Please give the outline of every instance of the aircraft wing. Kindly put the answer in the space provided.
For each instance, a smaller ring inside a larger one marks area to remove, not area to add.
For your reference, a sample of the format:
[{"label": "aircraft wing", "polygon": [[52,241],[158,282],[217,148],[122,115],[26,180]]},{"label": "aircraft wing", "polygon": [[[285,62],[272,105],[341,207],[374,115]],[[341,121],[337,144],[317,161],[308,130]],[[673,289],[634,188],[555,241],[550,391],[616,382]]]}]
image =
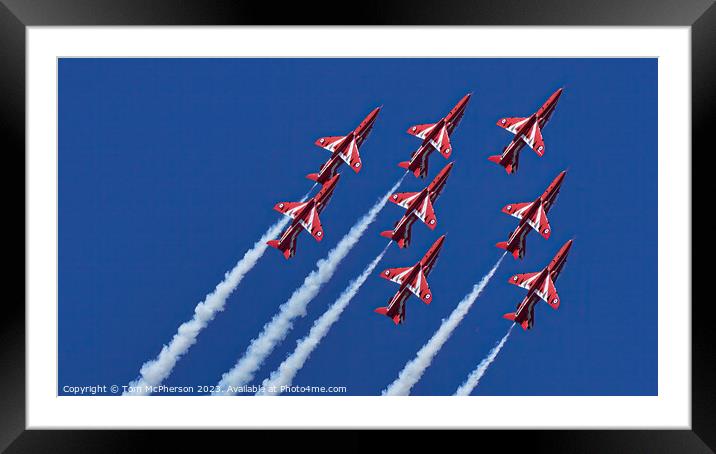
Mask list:
[{"label": "aircraft wing", "polygon": [[542,135],[541,130],[537,122],[535,122],[532,127],[529,131],[527,135],[523,136],[523,139],[528,146],[533,149],[538,156],[543,157],[545,150],[545,146]]},{"label": "aircraft wing", "polygon": [[315,206],[298,220],[299,224],[314,237],[317,241],[321,241],[323,237],[323,231],[321,222],[319,217],[317,208]]},{"label": "aircraft wing", "polygon": [[524,123],[529,118],[519,117],[506,117],[508,118],[503,118],[499,120],[496,124],[514,134],[516,134],[519,129]]},{"label": "aircraft wing", "polygon": [[381,274],[381,277],[401,285],[404,281],[409,273],[414,267],[405,267],[403,268],[392,268],[384,270]]},{"label": "aircraft wing", "polygon": [[435,229],[437,221],[432,203],[429,197],[425,197],[421,204],[414,211],[417,217],[428,226],[431,230]]},{"label": "aircraft wing", "polygon": [[309,202],[279,202],[274,206],[274,210],[275,210],[293,219],[297,217],[300,212]]},{"label": "aircraft wing", "polygon": [[417,296],[426,304],[430,304],[432,299],[432,295],[425,275],[421,269],[415,276],[412,282],[411,282],[406,286],[411,292]]},{"label": "aircraft wing", "polygon": [[315,145],[330,151],[333,152],[336,148],[341,143],[345,136],[328,136],[326,137],[322,137],[316,140]]},{"label": "aircraft wing", "polygon": [[432,139],[430,142],[445,158],[449,158],[451,153],[451,145],[448,131],[446,126],[443,126],[438,135],[436,139]]},{"label": "aircraft wing", "polygon": [[406,209],[407,209],[412,201],[420,194],[417,192],[403,192],[401,193],[396,193],[390,196],[390,201]]},{"label": "aircraft wing", "polygon": [[544,301],[548,304],[554,309],[558,309],[560,304],[560,300],[553,281],[549,275],[548,275],[545,281],[535,293]]},{"label": "aircraft wing", "polygon": [[407,130],[408,134],[424,139],[432,130],[435,126],[435,124],[422,124],[420,125],[416,125],[412,126]]},{"label": "aircraft wing", "polygon": [[503,207],[501,211],[506,214],[510,215],[519,219],[523,219],[525,215],[530,209],[533,202],[528,202],[522,203],[509,204]]},{"label": "aircraft wing", "polygon": [[551,236],[551,230],[548,218],[547,217],[545,209],[541,203],[533,215],[527,220],[528,224],[544,238],[547,239]]},{"label": "aircraft wing", "polygon": [[528,290],[530,289],[534,281],[539,274],[539,272],[534,272],[532,273],[516,274],[507,281],[512,284]]},{"label": "aircraft wing", "polygon": [[354,137],[349,144],[348,147],[339,153],[339,157],[350,166],[351,169],[357,174],[360,170],[362,164],[359,153],[358,146]]}]

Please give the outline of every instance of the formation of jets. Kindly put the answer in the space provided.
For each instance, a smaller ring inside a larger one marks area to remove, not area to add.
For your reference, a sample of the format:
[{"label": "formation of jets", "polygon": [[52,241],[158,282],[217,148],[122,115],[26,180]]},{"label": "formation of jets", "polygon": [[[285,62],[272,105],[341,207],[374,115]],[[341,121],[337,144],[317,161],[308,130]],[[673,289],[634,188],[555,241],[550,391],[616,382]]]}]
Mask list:
[{"label": "formation of jets", "polygon": [[[340,177],[338,170],[343,162],[357,174],[363,166],[359,150],[371,132],[382,106],[370,112],[356,128],[344,136],[320,137],[314,144],[331,152],[330,158],[323,164],[318,172],[309,174],[307,178],[323,186],[314,197],[304,202],[279,202],[273,209],[291,218],[292,222],[279,239],[268,241],[268,245],[281,251],[287,260],[295,255],[297,235],[306,229],[319,243],[325,234],[319,216],[330,200]],[[405,209],[403,216],[395,222],[393,230],[382,231],[380,235],[396,242],[401,249],[410,246],[412,226],[418,219],[432,231],[438,226],[434,205],[440,195],[454,166],[454,162],[449,162],[434,178],[430,184],[418,192],[399,192],[389,196],[389,201]],[[514,134],[514,138],[504,149],[501,155],[489,156],[489,160],[501,165],[509,175],[517,171],[521,149],[527,144],[540,158],[546,153],[542,131],[551,118],[563,91],[561,87],[530,117],[512,117],[499,119],[496,124]],[[388,317],[396,324],[404,324],[407,299],[412,293],[428,305],[434,298],[426,280],[434,266],[446,238],[442,234],[416,265],[405,268],[392,268],[382,271],[380,276],[398,284],[400,288],[385,306],[374,311]],[[525,237],[533,229],[546,239],[550,238],[551,228],[547,215],[554,203],[567,173],[563,170],[534,202],[508,204],[501,211],[518,219],[519,223],[506,240],[495,245],[520,259],[524,258],[526,249]],[[397,165],[423,180],[428,174],[428,158],[434,150],[447,159],[451,157],[453,150],[451,137],[464,115],[472,93],[468,93],[445,116],[433,124],[422,124],[409,127],[407,133],[422,139],[422,143],[409,159]],[[560,273],[572,244],[570,239],[559,251],[547,267],[536,273],[518,274],[510,278],[510,283],[527,289],[528,293],[515,312],[503,315],[526,330],[533,326],[535,304],[541,299],[557,310],[560,303],[554,284]]]}]

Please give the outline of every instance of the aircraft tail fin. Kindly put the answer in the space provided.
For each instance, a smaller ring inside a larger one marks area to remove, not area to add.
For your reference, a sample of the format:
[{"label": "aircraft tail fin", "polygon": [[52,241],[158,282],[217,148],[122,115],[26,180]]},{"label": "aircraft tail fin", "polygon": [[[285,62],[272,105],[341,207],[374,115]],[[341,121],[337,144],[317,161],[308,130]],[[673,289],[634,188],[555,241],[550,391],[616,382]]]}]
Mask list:
[{"label": "aircraft tail fin", "polygon": [[522,257],[522,251],[519,246],[513,248],[515,249],[510,250],[508,242],[498,242],[497,244],[496,242],[496,247],[511,252],[514,258],[517,259],[521,259]]},{"label": "aircraft tail fin", "polygon": [[403,161],[398,164],[398,166],[405,169],[409,169],[410,163],[409,161]]},{"label": "aircraft tail fin", "polygon": [[379,307],[373,311],[379,314],[384,315],[390,318],[396,325],[400,324],[400,314],[396,314],[393,316],[388,315],[388,308],[386,307]]},{"label": "aircraft tail fin", "polygon": [[317,173],[312,173],[307,175],[306,174],[306,178],[315,182],[319,182],[319,174]]},{"label": "aircraft tail fin", "polygon": [[[503,318],[515,322],[513,323],[518,323],[515,321],[516,317],[516,313],[507,313],[503,315]],[[525,319],[525,320],[518,324],[520,324],[520,325],[525,331],[529,329],[529,320]]]},{"label": "aircraft tail fin", "polygon": [[268,242],[267,240],[267,245],[281,251],[286,259],[290,259],[293,255],[294,250],[293,252],[290,248],[282,247],[279,240],[269,240]]},{"label": "aircraft tail fin", "polygon": [[506,173],[510,174],[513,173],[513,166],[511,163],[503,164],[502,161],[502,157],[503,156],[499,155],[488,156],[488,160],[497,164],[501,166],[505,169]]},{"label": "aircraft tail fin", "polygon": [[380,235],[381,236],[391,239],[393,239],[394,232],[391,230],[388,230],[381,232]]}]

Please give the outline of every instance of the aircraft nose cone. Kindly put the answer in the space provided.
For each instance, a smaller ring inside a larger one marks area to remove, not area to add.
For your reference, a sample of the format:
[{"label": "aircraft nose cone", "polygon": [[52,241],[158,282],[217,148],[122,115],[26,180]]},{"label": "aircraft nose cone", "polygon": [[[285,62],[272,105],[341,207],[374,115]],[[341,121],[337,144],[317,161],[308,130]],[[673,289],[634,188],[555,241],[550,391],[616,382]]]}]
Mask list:
[{"label": "aircraft nose cone", "polygon": [[441,248],[443,243],[444,243],[446,236],[444,233],[443,235],[436,240],[432,248],[434,249],[438,249]]}]

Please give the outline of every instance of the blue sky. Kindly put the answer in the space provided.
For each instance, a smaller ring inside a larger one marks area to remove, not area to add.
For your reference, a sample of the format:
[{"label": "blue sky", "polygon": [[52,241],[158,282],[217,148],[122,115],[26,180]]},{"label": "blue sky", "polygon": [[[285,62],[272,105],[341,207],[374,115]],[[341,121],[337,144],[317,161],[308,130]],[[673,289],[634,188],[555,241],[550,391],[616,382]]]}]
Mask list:
[{"label": "blue sky", "polygon": [[[517,221],[499,211],[506,203],[533,201],[562,169],[569,169],[559,197],[548,216],[554,233],[548,241],[531,232],[524,261],[508,258],[413,390],[414,395],[451,395],[510,326],[501,314],[513,310],[526,293],[506,282],[510,274],[539,271],[567,239],[575,239],[568,261],[556,285],[563,303],[557,312],[539,303],[532,331],[515,330],[473,395],[657,395],[657,59],[60,59],[59,72],[59,395],[63,386],[128,384],[192,314],[195,306],[280,215],[271,209],[277,201],[296,201],[313,185],[304,175],[316,171],[330,154],[312,144],[317,137],[349,133],[374,106],[384,107],[367,142],[362,147],[363,170],[357,175],[344,167],[333,199],[321,216],[326,238],[320,243],[301,233],[296,257],[288,261],[270,248],[165,382],[169,385],[213,385],[237,361],[253,338],[310,271],[404,171],[396,166],[419,146],[419,140],[405,133],[410,125],[437,121],[466,93],[475,92],[462,122],[451,138],[455,167],[435,208],[439,224],[434,232],[416,223],[409,249],[391,248],[376,270],[413,265],[440,234],[447,233],[445,245],[429,280],[435,301],[428,307],[411,297],[405,325],[397,326],[372,310],[385,304],[398,287],[374,274],[366,283],[293,381],[295,385],[346,386],[350,395],[376,395],[386,387],[502,253],[493,244],[505,240]],[[378,235],[402,215],[403,210],[389,203],[288,335],[257,373],[256,384],[276,368],[320,315],[382,249],[386,240]],[[513,136],[494,124],[502,116],[529,116],[560,86],[566,87],[552,120],[543,131],[547,152],[542,159],[525,147],[517,174],[509,175],[486,158],[500,152]],[[407,176],[400,191],[419,191],[448,162],[434,152],[427,181]]]}]

